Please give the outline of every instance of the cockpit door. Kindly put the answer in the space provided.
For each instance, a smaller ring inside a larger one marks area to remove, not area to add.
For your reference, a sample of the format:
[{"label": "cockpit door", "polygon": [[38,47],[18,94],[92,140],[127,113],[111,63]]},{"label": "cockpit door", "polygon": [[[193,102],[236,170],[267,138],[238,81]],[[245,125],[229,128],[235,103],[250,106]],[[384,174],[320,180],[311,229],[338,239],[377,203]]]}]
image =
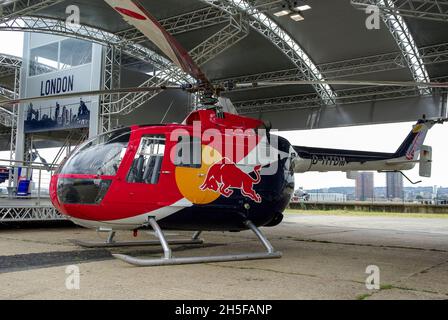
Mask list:
[{"label": "cockpit door", "polygon": [[152,211],[155,207],[165,206],[169,201],[167,197],[169,190],[164,190],[169,178],[169,171],[164,170],[165,161],[166,141],[165,135],[155,134],[148,134],[142,136],[136,152],[123,182],[123,187],[122,192],[126,194],[127,202],[138,208],[142,211]]}]

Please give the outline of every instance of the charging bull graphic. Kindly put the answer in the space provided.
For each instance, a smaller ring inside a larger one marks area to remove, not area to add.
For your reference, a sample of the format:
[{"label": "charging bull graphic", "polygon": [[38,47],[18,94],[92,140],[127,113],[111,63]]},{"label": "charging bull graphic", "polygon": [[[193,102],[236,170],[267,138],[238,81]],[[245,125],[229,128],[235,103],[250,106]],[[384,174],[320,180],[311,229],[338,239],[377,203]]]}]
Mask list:
[{"label": "charging bull graphic", "polygon": [[206,190],[208,189],[217,192],[226,197],[230,197],[235,192],[231,189],[239,189],[242,195],[249,198],[258,203],[261,203],[261,196],[253,190],[253,186],[261,181],[260,171],[261,169],[261,165],[257,165],[253,171],[256,175],[256,178],[253,178],[247,173],[238,168],[236,164],[227,159],[223,159],[213,164],[209,169],[204,182],[200,187],[201,190]]}]

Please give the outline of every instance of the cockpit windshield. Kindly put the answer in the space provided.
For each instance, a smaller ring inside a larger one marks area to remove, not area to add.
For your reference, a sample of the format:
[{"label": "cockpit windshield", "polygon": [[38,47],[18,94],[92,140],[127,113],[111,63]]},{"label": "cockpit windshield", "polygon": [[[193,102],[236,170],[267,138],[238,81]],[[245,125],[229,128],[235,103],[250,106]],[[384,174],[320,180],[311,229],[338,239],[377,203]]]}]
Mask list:
[{"label": "cockpit windshield", "polygon": [[112,131],[98,136],[93,139],[86,142],[75,152],[61,168],[60,174],[81,174],[104,175],[116,175],[120,164],[125,154],[130,138],[130,128],[125,128]]}]

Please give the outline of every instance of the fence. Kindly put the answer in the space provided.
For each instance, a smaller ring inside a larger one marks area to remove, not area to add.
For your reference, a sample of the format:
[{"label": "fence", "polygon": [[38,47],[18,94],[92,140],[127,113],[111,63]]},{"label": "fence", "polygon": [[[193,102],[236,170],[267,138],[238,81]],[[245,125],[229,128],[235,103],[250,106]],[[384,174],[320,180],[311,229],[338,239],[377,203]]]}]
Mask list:
[{"label": "fence", "polygon": [[[32,199],[36,201],[35,204],[40,205],[42,200],[48,203],[49,195],[49,189],[51,177],[57,166],[41,163],[35,163],[37,162],[30,163],[21,161],[9,160],[0,160],[0,167],[3,178],[0,182],[3,181],[0,185],[1,189],[0,195],[0,199],[7,199],[11,200],[18,199]],[[29,180],[30,182],[29,188],[23,196],[18,193],[18,185],[12,181],[15,181],[18,177],[20,173],[21,180]],[[5,204],[6,204],[6,201],[1,201]]]}]

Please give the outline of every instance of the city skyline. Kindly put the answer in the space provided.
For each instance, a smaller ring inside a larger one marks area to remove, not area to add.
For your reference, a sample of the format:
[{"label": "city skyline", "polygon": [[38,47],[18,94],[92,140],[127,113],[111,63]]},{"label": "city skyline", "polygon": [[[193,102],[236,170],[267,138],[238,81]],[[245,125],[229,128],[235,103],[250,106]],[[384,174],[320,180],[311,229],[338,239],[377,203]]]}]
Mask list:
[{"label": "city skyline", "polygon": [[386,188],[386,194],[387,198],[391,199],[398,198],[403,198],[404,196],[403,181],[403,177],[400,173],[396,172],[389,172],[387,173],[386,174],[386,181],[387,179]]},{"label": "city skyline", "polygon": [[355,182],[355,196],[357,200],[363,201],[374,198],[374,177],[373,172],[360,172],[356,175]]}]

